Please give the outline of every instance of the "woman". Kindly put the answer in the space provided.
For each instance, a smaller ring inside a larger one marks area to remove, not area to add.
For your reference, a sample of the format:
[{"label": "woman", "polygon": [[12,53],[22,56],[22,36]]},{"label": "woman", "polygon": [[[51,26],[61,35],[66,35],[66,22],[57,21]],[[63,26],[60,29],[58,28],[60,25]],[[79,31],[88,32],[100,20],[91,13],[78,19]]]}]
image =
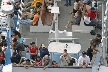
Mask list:
[{"label": "woman", "polygon": [[59,67],[59,65],[56,61],[52,61],[52,67]]},{"label": "woman", "polygon": [[34,62],[34,66],[42,66],[42,61],[40,57],[38,55]]},{"label": "woman", "polygon": [[29,49],[29,53],[31,57],[31,59],[35,60],[37,56],[38,52],[38,48],[35,44],[35,42],[31,42],[30,45],[31,45]]}]

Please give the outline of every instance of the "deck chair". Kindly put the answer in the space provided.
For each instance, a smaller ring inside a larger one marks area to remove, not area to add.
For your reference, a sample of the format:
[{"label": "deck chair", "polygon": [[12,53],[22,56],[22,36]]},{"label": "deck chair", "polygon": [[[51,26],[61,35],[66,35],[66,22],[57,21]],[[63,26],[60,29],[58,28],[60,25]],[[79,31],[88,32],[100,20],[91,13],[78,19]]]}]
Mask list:
[{"label": "deck chair", "polygon": [[93,31],[94,29],[94,27],[92,26],[85,26],[83,18],[81,18],[81,21],[79,26],[75,25],[72,25],[72,32],[76,32],[85,33],[90,33],[92,29]]}]

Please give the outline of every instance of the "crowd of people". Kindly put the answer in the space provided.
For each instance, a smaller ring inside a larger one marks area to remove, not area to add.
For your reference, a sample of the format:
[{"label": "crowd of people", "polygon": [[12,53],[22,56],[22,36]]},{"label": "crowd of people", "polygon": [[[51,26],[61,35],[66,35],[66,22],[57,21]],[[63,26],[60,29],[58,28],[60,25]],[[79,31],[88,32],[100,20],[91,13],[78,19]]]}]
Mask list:
[{"label": "crowd of people", "polygon": [[[73,10],[74,11],[70,12],[72,14],[71,21],[70,19],[65,27],[68,28],[70,24],[73,25],[78,25],[79,27],[81,20],[82,17],[83,19],[85,27],[86,26],[94,26],[96,28],[101,30],[102,28],[102,24],[100,22],[100,18],[99,20],[100,14],[100,13],[98,9],[99,4],[97,0],[92,0],[94,1],[88,0],[82,0],[84,1],[80,0],[75,0]],[[66,0],[66,4],[64,5],[67,6],[72,4],[70,4],[71,0],[67,0]],[[68,1],[70,2],[68,3],[67,4]]]},{"label": "crowd of people", "polygon": [[[75,66],[73,65],[79,66],[83,68],[85,68],[91,65],[91,63],[93,56],[94,55],[98,52],[100,52],[97,48],[97,47],[101,42],[101,38],[102,38],[100,34],[97,34],[96,38],[92,39],[90,43],[90,46],[87,51],[83,51],[81,56],[78,59],[78,61],[76,58],[72,57],[68,54],[67,49],[64,49],[63,53],[60,57],[61,64],[59,64],[55,61],[51,59],[51,56],[49,52],[47,46],[46,48],[45,44],[41,44],[41,46],[39,47],[36,46],[35,42],[31,42],[29,46],[25,45],[24,40],[21,36],[20,32],[16,31],[13,31],[13,35],[11,37],[11,47],[13,51],[12,52],[12,57],[10,59],[13,65],[18,66],[23,66],[27,69],[32,66],[43,66],[44,71],[47,67],[52,67],[69,66]],[[79,0],[75,0],[73,11],[71,14],[72,14],[72,19],[70,20],[66,26],[67,29],[69,25],[69,23],[80,25],[81,18],[83,17],[85,23],[89,26],[95,26],[97,28],[101,29],[101,25],[99,23],[99,19],[98,4],[93,6],[93,3],[98,2],[95,0],[92,2],[89,0],[84,0],[84,2],[82,2]],[[41,6],[42,2],[36,2],[33,4],[34,3],[30,3],[24,6],[24,14],[25,14],[23,19],[22,22],[23,23],[27,24],[27,21],[33,24],[33,25],[37,25],[36,23],[38,22]],[[0,66],[1,64],[5,65],[5,52],[7,48],[7,44],[5,36],[1,36],[0,51]],[[30,59],[24,58],[25,56],[26,58],[25,53],[27,48],[29,49]],[[15,3],[15,7],[18,7],[20,2],[20,1],[16,2]],[[16,8],[14,14],[18,15],[18,9],[20,9],[19,7],[17,10]],[[29,19],[26,17],[28,17],[32,20],[27,20]],[[68,6],[68,3],[64,5]],[[29,13],[30,15],[32,17],[29,17]],[[52,4],[52,2],[48,3],[51,4]],[[72,4],[70,3],[69,3],[70,6]],[[31,10],[32,8],[32,12],[30,12]],[[26,19],[26,23],[25,21]],[[32,13],[33,12],[35,13]]]}]

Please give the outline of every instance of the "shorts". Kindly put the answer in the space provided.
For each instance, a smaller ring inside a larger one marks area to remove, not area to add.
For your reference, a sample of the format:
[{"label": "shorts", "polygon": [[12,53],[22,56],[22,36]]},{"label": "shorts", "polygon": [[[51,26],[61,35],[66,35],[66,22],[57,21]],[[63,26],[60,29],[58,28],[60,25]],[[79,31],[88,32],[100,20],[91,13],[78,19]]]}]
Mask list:
[{"label": "shorts", "polygon": [[79,10],[75,10],[73,7],[73,13],[75,13]]},{"label": "shorts", "polygon": [[70,23],[74,23],[74,19],[72,19],[71,18]]}]

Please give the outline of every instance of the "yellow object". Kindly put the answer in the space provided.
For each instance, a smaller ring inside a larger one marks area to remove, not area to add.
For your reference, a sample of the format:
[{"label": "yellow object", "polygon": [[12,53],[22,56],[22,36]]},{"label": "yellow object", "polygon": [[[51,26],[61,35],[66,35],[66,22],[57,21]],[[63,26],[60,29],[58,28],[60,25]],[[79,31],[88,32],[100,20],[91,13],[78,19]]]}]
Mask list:
[{"label": "yellow object", "polygon": [[36,3],[39,2],[42,4],[42,0],[35,0],[32,2],[32,6],[36,6]]}]

